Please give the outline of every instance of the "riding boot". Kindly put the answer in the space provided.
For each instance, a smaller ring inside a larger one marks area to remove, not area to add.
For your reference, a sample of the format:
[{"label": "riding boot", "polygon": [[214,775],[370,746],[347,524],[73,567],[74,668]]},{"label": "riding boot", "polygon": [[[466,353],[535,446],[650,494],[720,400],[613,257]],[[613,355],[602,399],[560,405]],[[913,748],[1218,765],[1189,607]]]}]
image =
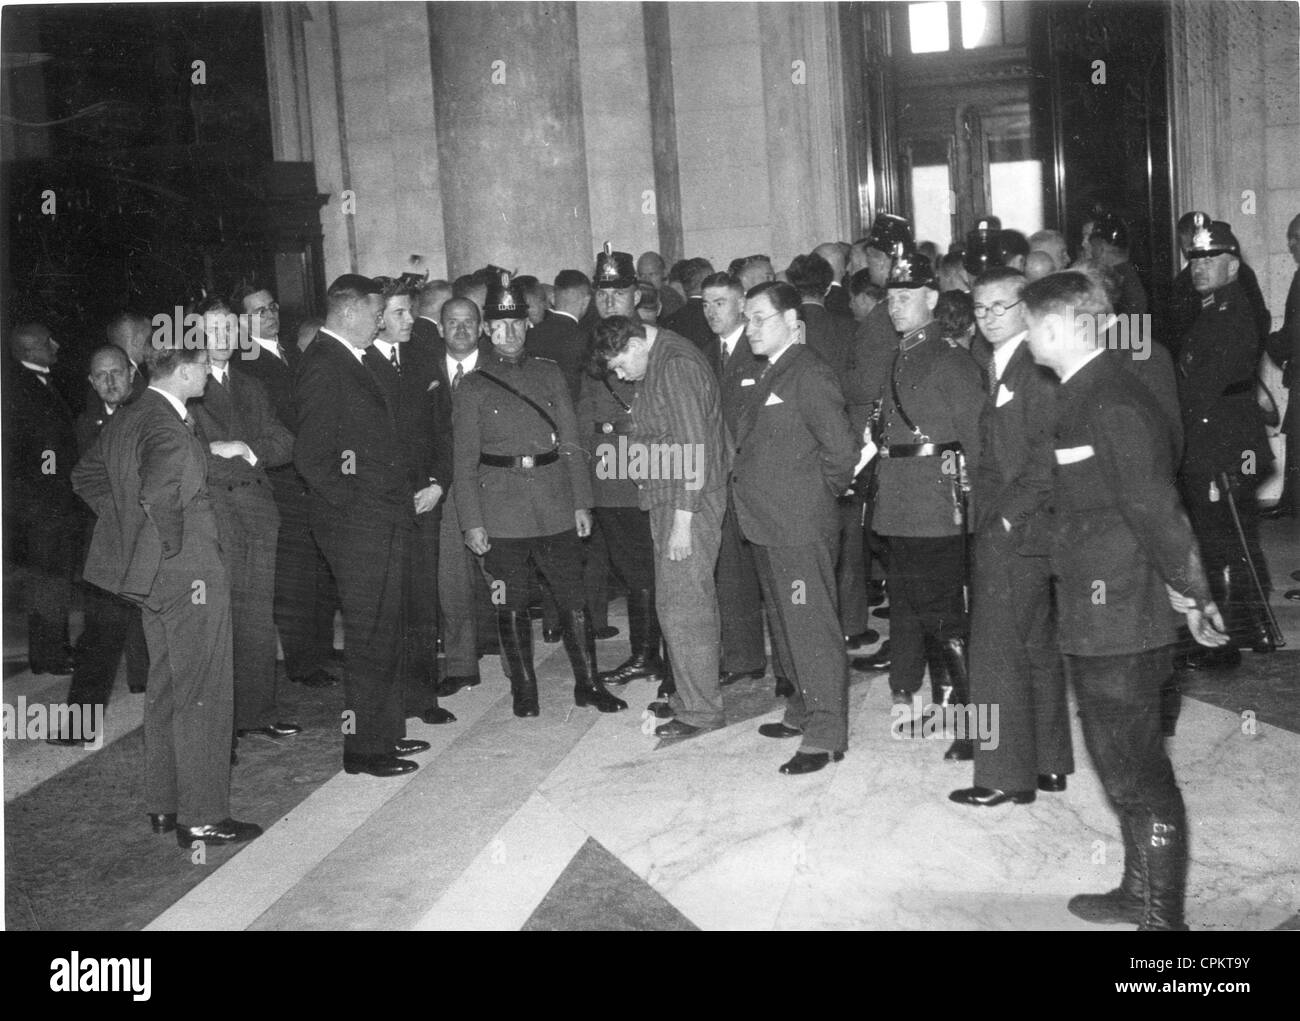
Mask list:
[{"label": "riding boot", "polygon": [[1145,888],[1140,861],[1139,838],[1135,828],[1135,817],[1130,812],[1120,811],[1120,820],[1124,851],[1123,875],[1119,887],[1103,894],[1082,894],[1071,898],[1067,905],[1068,911],[1083,920],[1098,924],[1113,924],[1128,923],[1136,925],[1143,921],[1145,906]]},{"label": "riding boot", "polygon": [[600,674],[601,683],[622,685],[637,679],[661,680],[663,670],[663,663],[659,656],[661,634],[651,589],[630,590],[627,597],[631,656],[617,668]]},{"label": "riding boot", "polygon": [[592,705],[601,712],[610,713],[626,709],[627,704],[606,690],[597,674],[594,631],[585,609],[561,611],[560,617],[564,646],[574,671],[575,679],[574,699],[578,707]]},{"label": "riding boot", "polygon": [[[965,638],[956,637],[941,641],[942,658],[945,665],[951,690],[947,704],[956,707],[960,712],[964,712],[970,697],[970,691]],[[968,736],[957,736],[943,757],[948,760],[971,761],[974,756],[974,740]]]},{"label": "riding boot", "polygon": [[952,690],[941,644],[933,634],[927,632],[924,636],[925,657],[929,673],[932,696],[932,704],[939,706],[948,705],[952,700]]},{"label": "riding boot", "polygon": [[1168,737],[1174,736],[1181,709],[1181,690],[1179,682],[1179,674],[1175,671],[1171,671],[1162,684],[1160,691],[1160,714],[1163,736]]},{"label": "riding boot", "polygon": [[1161,818],[1154,813],[1141,812],[1134,815],[1135,834],[1139,853],[1139,864],[1145,884],[1144,911],[1138,927],[1138,931],[1187,931],[1184,914],[1187,862],[1187,848],[1185,818]]},{"label": "riding boot", "polygon": [[499,639],[506,670],[511,686],[514,714],[519,717],[535,717],[539,715],[538,689],[534,669],[531,618],[527,611],[515,611],[500,609],[497,614]]}]

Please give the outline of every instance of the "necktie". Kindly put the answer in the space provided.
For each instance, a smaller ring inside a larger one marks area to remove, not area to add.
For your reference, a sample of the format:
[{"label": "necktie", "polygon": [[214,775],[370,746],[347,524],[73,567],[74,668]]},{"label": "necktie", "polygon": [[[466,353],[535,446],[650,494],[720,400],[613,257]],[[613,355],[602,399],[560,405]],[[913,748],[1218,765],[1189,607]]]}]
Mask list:
[{"label": "necktie", "polygon": [[451,384],[454,391],[460,384],[463,378],[464,372],[463,367],[463,363],[457,361],[456,371]]},{"label": "necktie", "polygon": [[996,393],[998,382],[996,363],[993,357],[990,358],[986,368],[986,386],[987,392],[991,395]]},{"label": "necktie", "polygon": [[394,345],[391,349],[389,359],[391,364],[396,372],[400,375],[401,373],[401,367],[398,355],[398,348]]},{"label": "necktie", "polygon": [[730,357],[730,348],[724,341],[722,344],[722,363],[725,367]]}]

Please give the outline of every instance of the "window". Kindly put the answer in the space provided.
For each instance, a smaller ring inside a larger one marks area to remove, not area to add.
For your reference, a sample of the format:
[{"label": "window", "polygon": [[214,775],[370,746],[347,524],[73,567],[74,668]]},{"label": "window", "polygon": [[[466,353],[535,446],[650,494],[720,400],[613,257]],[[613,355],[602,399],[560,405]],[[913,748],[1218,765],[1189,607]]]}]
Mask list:
[{"label": "window", "polygon": [[960,39],[960,49],[969,50],[1001,46],[1025,46],[1027,30],[1027,3],[1022,0],[949,0],[946,2],[921,2],[908,4],[907,18],[908,38],[905,50],[913,54],[942,53],[956,48],[954,41]]}]

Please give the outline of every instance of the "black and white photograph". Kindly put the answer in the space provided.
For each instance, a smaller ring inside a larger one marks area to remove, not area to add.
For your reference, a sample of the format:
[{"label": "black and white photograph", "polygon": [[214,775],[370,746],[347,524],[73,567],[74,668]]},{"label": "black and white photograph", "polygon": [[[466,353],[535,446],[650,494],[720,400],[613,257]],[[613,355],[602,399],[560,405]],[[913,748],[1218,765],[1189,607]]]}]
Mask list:
[{"label": "black and white photograph", "polygon": [[[1266,986],[1243,934],[1300,927],[1300,5],[1290,0],[879,0],[875,2],[314,2],[6,3],[0,11],[0,438],[3,448],[3,929],[38,938],[36,992],[105,992],[177,1006],[207,977],[196,960],[163,968],[193,940],[82,944],[56,934],[333,931],[1215,932],[1212,953],[1089,945],[1086,993],[1249,994]],[[1067,954],[1063,945],[1024,942],[1029,971]],[[968,947],[957,970],[986,971]]]}]

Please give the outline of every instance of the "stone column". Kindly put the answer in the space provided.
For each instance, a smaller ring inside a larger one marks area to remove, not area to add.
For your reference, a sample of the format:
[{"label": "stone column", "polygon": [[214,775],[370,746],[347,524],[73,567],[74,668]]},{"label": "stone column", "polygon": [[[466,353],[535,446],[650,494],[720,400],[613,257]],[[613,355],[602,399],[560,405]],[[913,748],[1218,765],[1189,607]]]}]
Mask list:
[{"label": "stone column", "polygon": [[564,267],[589,267],[593,262],[578,52],[577,20],[574,3],[541,4],[429,3],[428,10],[448,272],[458,276],[490,262],[548,279]]}]

